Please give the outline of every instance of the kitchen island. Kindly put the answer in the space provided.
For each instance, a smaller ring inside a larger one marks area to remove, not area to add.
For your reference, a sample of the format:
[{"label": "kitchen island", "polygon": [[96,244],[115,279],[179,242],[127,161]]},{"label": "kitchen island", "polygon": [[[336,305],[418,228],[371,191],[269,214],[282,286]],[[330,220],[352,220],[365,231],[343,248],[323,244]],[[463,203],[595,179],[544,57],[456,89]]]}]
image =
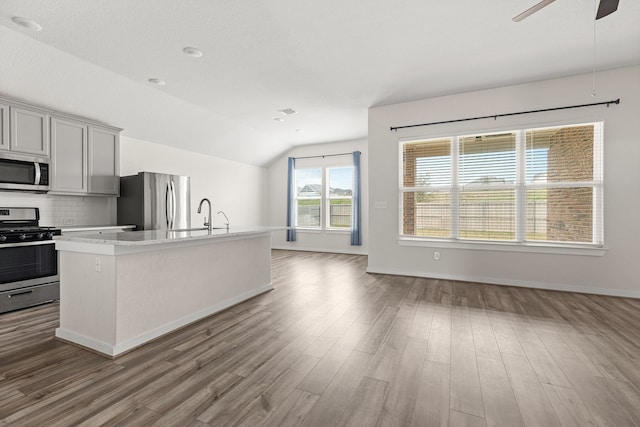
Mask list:
[{"label": "kitchen island", "polygon": [[271,233],[283,227],[233,227],[229,230],[216,228],[210,233],[205,229],[175,231],[159,230],[61,236],[55,239],[60,261],[60,326],[56,330],[56,337],[112,357],[116,356],[181,327],[272,289],[271,278]]}]

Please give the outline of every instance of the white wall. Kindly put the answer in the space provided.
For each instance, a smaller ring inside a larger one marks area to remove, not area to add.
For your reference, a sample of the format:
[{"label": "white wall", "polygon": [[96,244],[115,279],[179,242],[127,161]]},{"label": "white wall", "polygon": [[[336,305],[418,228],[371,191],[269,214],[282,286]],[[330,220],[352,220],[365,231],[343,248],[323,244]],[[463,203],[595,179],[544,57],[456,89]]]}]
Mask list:
[{"label": "white wall", "polygon": [[[369,109],[369,187],[370,210],[369,271],[537,287],[640,297],[640,268],[638,244],[640,237],[640,190],[640,66],[597,73],[597,97],[591,97],[591,75],[583,75],[373,108]],[[597,256],[462,249],[436,243],[429,247],[400,246],[398,241],[399,231],[399,138],[430,138],[461,132],[478,132],[578,122],[604,120],[604,152],[605,184],[604,191],[605,255]],[[621,97],[620,105],[581,108],[485,120],[390,131],[391,126],[405,125],[613,100]],[[437,250],[441,253],[441,260],[435,261],[432,253]]]},{"label": "white wall", "polygon": [[[361,177],[363,242],[362,246],[351,246],[349,232],[323,231],[308,231],[298,230],[295,242],[287,242],[285,231],[273,234],[272,243],[274,248],[296,250],[309,250],[326,252],[366,254],[369,240],[368,225],[368,145],[366,139],[340,142],[310,145],[295,147],[271,163],[268,172],[268,191],[269,195],[268,212],[268,224],[286,226],[287,196],[287,157],[321,156],[328,154],[349,153],[356,151],[361,151]],[[320,162],[327,166],[343,164],[352,164],[352,158],[348,156],[328,157],[324,159],[299,160],[296,165],[300,165],[306,161]]]},{"label": "white wall", "polygon": [[[121,137],[120,146],[120,172],[122,176],[135,174],[141,171],[159,172],[191,176],[191,184],[192,226],[200,226],[204,221],[204,215],[196,213],[199,201],[206,196],[212,203],[214,226],[223,226],[225,222],[223,215],[215,215],[218,211],[223,210],[229,218],[231,225],[265,225],[267,216],[267,169],[205,155],[131,138]],[[66,196],[17,192],[0,192],[0,207],[40,207],[41,225],[51,226],[74,225],[116,225],[116,197],[74,196]]]},{"label": "white wall", "polygon": [[198,226],[204,223],[204,214],[197,214],[198,203],[203,198],[208,198],[212,202],[213,226],[224,226],[224,216],[215,214],[221,210],[227,214],[231,225],[264,225],[267,217],[266,211],[267,201],[267,169],[153,143],[123,136],[121,140],[120,153],[120,176],[132,175],[142,171],[156,172],[191,176],[191,196],[192,226]]}]

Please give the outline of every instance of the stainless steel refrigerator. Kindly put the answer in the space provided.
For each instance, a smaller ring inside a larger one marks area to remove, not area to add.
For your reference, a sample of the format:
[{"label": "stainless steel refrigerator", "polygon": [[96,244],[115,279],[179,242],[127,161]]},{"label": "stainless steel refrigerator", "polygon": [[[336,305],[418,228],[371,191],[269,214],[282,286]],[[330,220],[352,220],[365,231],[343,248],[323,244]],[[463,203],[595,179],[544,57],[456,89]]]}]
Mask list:
[{"label": "stainless steel refrigerator", "polygon": [[136,230],[146,230],[185,229],[190,228],[190,177],[148,172],[140,172],[136,175],[120,177],[120,196],[117,202],[117,222],[121,225],[136,225]]}]

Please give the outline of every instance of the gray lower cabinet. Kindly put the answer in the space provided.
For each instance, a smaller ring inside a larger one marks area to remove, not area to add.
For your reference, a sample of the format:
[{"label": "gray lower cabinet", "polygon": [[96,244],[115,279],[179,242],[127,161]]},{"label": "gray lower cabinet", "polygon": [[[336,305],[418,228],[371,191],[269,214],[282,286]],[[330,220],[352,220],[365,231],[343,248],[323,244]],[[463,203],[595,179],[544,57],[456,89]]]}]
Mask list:
[{"label": "gray lower cabinet", "polygon": [[101,195],[118,195],[119,187],[119,130],[94,125],[61,117],[53,116],[51,122],[52,173],[51,193]]}]

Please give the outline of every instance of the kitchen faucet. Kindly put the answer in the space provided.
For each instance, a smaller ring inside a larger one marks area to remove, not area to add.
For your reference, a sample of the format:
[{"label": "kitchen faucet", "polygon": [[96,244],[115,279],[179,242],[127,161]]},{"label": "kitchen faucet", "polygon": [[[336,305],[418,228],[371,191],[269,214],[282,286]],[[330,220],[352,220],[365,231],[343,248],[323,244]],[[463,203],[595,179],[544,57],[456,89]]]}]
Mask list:
[{"label": "kitchen faucet", "polygon": [[208,207],[209,220],[207,223],[207,216],[205,216],[204,225],[204,226],[208,227],[208,233],[211,234],[212,232],[211,203],[209,199],[207,198],[203,198],[200,202],[197,211],[198,214],[202,213],[201,212],[203,203],[207,201]]},{"label": "kitchen faucet", "polygon": [[224,216],[227,222],[225,224],[227,231],[229,230],[229,220],[226,214],[222,211],[218,211],[217,215],[222,214]]}]

